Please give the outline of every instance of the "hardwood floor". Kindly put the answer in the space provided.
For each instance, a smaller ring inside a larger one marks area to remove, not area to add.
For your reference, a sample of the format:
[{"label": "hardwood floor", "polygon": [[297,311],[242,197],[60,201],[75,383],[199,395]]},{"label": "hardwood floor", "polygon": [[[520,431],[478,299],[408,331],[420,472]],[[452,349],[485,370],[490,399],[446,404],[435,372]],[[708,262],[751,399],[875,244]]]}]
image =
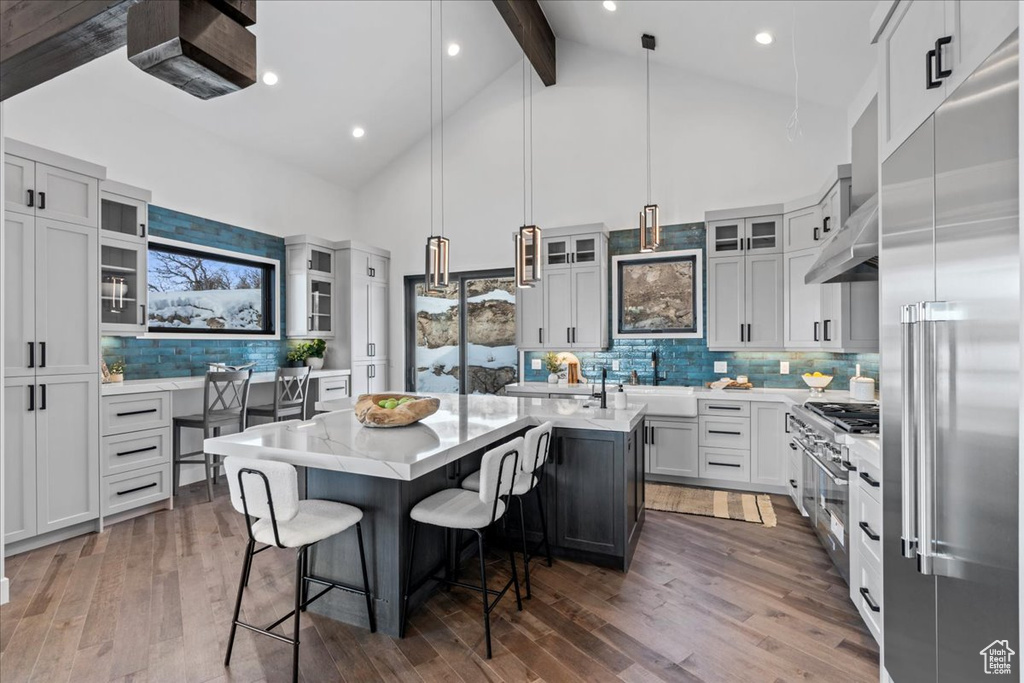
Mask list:
[{"label": "hardwood floor", "polygon": [[[772,496],[780,523],[773,530],[739,522],[650,511],[633,567],[628,575],[556,559],[555,566],[533,565],[533,596],[519,613],[507,595],[493,619],[494,658],[485,660],[479,595],[457,590],[438,594],[413,615],[404,641],[305,614],[301,634],[301,673],[305,681],[821,681],[878,681],[878,649],[847,596],[848,589],[788,499]],[[267,637],[239,631],[230,671],[221,666],[246,535],[243,520],[231,507],[223,485],[213,503],[205,503],[205,492],[197,485],[179,497],[175,511],[157,513],[7,560],[12,602],[0,608],[0,680],[6,683],[25,681],[150,681],[287,681],[290,675],[290,647]],[[293,553],[271,550],[257,556],[243,606],[245,620],[268,623],[291,609]],[[492,576],[504,575],[504,556],[495,553]]]}]

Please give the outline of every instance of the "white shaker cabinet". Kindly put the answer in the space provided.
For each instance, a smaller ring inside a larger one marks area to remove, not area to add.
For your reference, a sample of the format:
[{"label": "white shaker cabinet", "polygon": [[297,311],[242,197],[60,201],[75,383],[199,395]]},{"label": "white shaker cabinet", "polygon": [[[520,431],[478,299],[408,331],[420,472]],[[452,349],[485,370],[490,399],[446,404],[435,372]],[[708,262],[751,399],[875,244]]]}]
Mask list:
[{"label": "white shaker cabinet", "polygon": [[4,543],[10,543],[32,537],[36,534],[36,456],[35,381],[33,377],[6,378],[4,386],[4,479],[3,494],[4,524]]},{"label": "white shaker cabinet", "polygon": [[317,241],[301,242],[286,241],[286,335],[290,338],[310,339],[315,338],[331,339],[334,335],[336,290],[335,271],[335,254],[332,248]]},{"label": "white shaker cabinet", "polygon": [[26,214],[31,216],[35,214],[35,162],[21,157],[6,154],[4,160],[5,211]]},{"label": "white shaker cabinet", "polygon": [[545,343],[550,347],[561,348],[570,348],[572,340],[573,310],[572,275],[571,268],[559,270],[548,270],[543,277],[543,286],[545,302],[544,326],[546,333]]},{"label": "white shaker cabinet", "polygon": [[741,256],[726,258],[708,258],[708,347],[712,349],[740,347],[745,336],[745,259]]},{"label": "white shaker cabinet", "polygon": [[3,237],[5,250],[4,259],[4,378],[35,376],[36,343],[35,324],[36,313],[35,296],[35,220],[34,216],[7,211],[4,216],[4,228]]},{"label": "white shaker cabinet", "polygon": [[698,422],[694,419],[676,419],[666,418],[648,418],[645,423],[644,435],[647,457],[647,472],[654,475],[688,477],[698,477],[699,448],[698,443]]},{"label": "white shaker cabinet", "polygon": [[149,191],[106,180],[100,183],[100,272],[101,288],[100,309],[101,331],[103,335],[139,336],[145,333],[148,327],[147,310],[148,280],[148,204],[151,198]]},{"label": "white shaker cabinet", "polygon": [[352,363],[351,374],[351,397],[356,398],[362,394],[383,392],[388,389],[387,361],[361,361]]},{"label": "white shaker cabinet", "polygon": [[38,217],[62,221],[95,228],[99,223],[99,178],[31,160],[14,154],[6,154],[5,159],[5,210],[34,215]]},{"label": "white shaker cabinet", "polygon": [[784,256],[780,253],[770,254],[748,254],[745,259],[745,316],[746,333],[743,339],[746,346],[752,348],[779,348],[783,347],[784,279]]},{"label": "white shaker cabinet", "polygon": [[820,242],[823,219],[821,205],[815,205],[785,214],[784,218],[785,228],[785,253],[814,247]]},{"label": "white shaker cabinet", "polygon": [[821,321],[823,286],[805,284],[806,273],[816,261],[820,253],[819,249],[811,248],[785,254],[785,269],[786,297],[784,313],[785,345],[787,349],[816,349],[821,347]]},{"label": "white shaker cabinet", "polygon": [[390,285],[390,252],[368,245],[347,241],[335,244],[337,332],[334,343],[330,345],[326,360],[328,368],[350,368],[352,372],[352,396],[366,392],[366,387],[373,383],[371,373],[376,373],[377,391],[388,383]]},{"label": "white shaker cabinet", "polygon": [[519,351],[543,350],[545,339],[545,324],[545,295],[546,289],[542,286],[535,286],[526,288],[517,288],[516,293],[516,345]]},{"label": "white shaker cabinet", "polygon": [[788,442],[785,436],[786,414],[785,407],[782,403],[752,402],[750,406],[751,454],[751,483],[756,485],[775,486],[785,486],[789,472],[789,455]]},{"label": "white shaker cabinet", "polygon": [[593,349],[607,346],[607,320],[606,307],[601,304],[607,300],[607,291],[603,274],[606,266],[581,267],[574,266],[571,272],[572,278],[572,339],[571,348],[582,348]]},{"label": "white shaker cabinet", "polygon": [[351,326],[351,360],[369,360],[387,357],[388,303],[389,288],[388,284],[361,277],[353,278],[350,296],[350,314],[347,320]]}]

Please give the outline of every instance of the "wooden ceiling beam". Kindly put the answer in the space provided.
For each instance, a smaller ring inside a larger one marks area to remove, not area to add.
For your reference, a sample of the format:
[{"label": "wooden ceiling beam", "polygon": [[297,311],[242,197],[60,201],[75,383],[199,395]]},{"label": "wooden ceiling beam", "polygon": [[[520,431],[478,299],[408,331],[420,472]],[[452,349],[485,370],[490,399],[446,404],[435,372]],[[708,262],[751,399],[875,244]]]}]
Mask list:
[{"label": "wooden ceiling beam", "polygon": [[513,34],[546,87],[556,84],[556,45],[555,36],[537,0],[491,0]]}]

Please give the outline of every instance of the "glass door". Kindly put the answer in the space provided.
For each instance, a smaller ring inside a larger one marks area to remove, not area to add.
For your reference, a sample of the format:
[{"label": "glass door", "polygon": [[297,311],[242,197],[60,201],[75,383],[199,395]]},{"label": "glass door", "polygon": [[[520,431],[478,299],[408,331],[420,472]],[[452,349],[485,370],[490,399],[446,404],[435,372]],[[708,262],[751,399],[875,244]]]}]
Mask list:
[{"label": "glass door", "polygon": [[144,241],[134,241],[104,240],[101,249],[101,328],[106,333],[114,334],[126,332],[136,334],[145,332],[146,273],[142,265],[146,261]]},{"label": "glass door", "polygon": [[407,353],[407,370],[414,373],[414,381],[409,390],[416,391],[448,393],[460,393],[460,349],[461,345],[460,322],[460,284],[458,279],[450,277],[449,286],[438,292],[427,292],[423,277],[407,278],[407,287],[412,286],[413,304],[410,317],[407,293],[406,338],[413,336],[413,351],[411,359]]},{"label": "glass door", "polygon": [[481,394],[504,394],[504,386],[516,380],[518,372],[518,356],[516,344],[516,289],[513,276],[464,279],[465,303],[465,349],[463,354],[465,383],[460,393]]}]

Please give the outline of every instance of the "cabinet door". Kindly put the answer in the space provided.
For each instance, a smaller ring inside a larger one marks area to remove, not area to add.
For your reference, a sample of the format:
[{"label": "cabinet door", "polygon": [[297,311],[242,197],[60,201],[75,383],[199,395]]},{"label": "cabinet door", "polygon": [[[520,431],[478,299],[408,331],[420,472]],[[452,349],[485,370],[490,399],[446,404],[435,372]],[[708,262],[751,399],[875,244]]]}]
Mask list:
[{"label": "cabinet door", "polygon": [[371,273],[371,278],[387,283],[389,280],[389,266],[390,262],[388,258],[381,255],[371,254],[369,258]]},{"label": "cabinet door", "polygon": [[785,411],[782,404],[753,402],[751,406],[751,483],[773,486],[782,486],[786,484],[789,467],[789,450],[785,435]]},{"label": "cabinet door", "polygon": [[333,323],[335,287],[332,279],[318,278],[311,273],[308,282],[307,291],[309,316],[308,317],[308,328],[311,334],[324,338],[334,338],[334,327]]},{"label": "cabinet door", "polygon": [[4,543],[10,543],[36,535],[36,493],[35,489],[36,473],[36,402],[34,378],[24,377],[15,379],[6,379],[4,386],[4,450],[5,454],[3,495],[4,525]]},{"label": "cabinet door", "polygon": [[146,312],[147,292],[147,241],[128,236],[127,240],[107,237],[101,241],[100,254],[100,309],[101,329],[104,334],[119,335],[136,335],[145,333],[147,326]]},{"label": "cabinet door", "polygon": [[572,348],[598,349],[607,344],[602,338],[606,316],[602,302],[607,293],[601,285],[601,266],[594,267],[574,267],[571,272],[572,282],[573,315]]},{"label": "cabinet door", "polygon": [[389,288],[386,283],[375,281],[369,284],[369,319],[370,323],[369,338],[371,357],[377,359],[388,358],[388,308]]},{"label": "cabinet door", "polygon": [[616,453],[615,435],[589,436],[587,432],[572,436],[559,436],[556,468],[556,544],[563,547],[606,554],[621,554],[624,547],[624,492],[621,484],[626,471],[622,460]]},{"label": "cabinet door", "polygon": [[745,260],[745,293],[746,346],[764,349],[782,348],[784,343],[784,256],[780,254],[748,255]]},{"label": "cabinet door", "polygon": [[99,280],[97,237],[97,229],[45,219],[37,218],[35,254],[35,282],[37,359],[37,375],[70,374],[96,372],[98,368],[99,318],[97,288]]},{"label": "cabinet door", "polygon": [[834,283],[830,284],[819,285],[821,296],[821,307],[820,348],[834,350],[841,348],[842,344],[842,334],[843,320],[842,312],[843,284]]},{"label": "cabinet door", "polygon": [[571,265],[572,241],[570,237],[563,237],[561,238],[543,238],[543,255],[544,261],[542,271],[546,273],[551,270],[568,269]]},{"label": "cabinet door", "polygon": [[696,421],[679,421],[651,419],[646,422],[650,429],[648,433],[649,471],[653,474],[688,477],[698,477],[698,425]]},{"label": "cabinet door", "polygon": [[143,201],[107,192],[101,192],[100,213],[100,227],[102,236],[116,237],[122,239],[136,238],[141,239],[146,237],[148,222],[148,204]]},{"label": "cabinet door", "polygon": [[749,218],[745,220],[744,232],[746,240],[746,249],[748,254],[769,254],[782,253],[783,249],[782,228],[783,223],[782,216],[767,216],[765,217]]},{"label": "cabinet door", "polygon": [[820,234],[822,241],[826,240],[840,227],[842,218],[841,214],[839,198],[839,185],[837,184],[826,196],[822,201],[821,208],[822,213],[821,230]]},{"label": "cabinet door", "polygon": [[744,248],[745,226],[743,218],[725,221],[713,221],[708,223],[707,232],[708,245],[707,249],[709,258],[719,256],[735,256],[741,254]]},{"label": "cabinet door", "polygon": [[787,253],[813,247],[817,244],[822,224],[822,207],[818,205],[786,214],[784,219],[785,227],[785,234],[784,249]]},{"label": "cabinet door", "polygon": [[373,374],[372,363],[353,363],[351,370],[351,397],[356,398],[363,394],[371,393],[372,374]]},{"label": "cabinet door", "polygon": [[36,317],[35,296],[35,218],[26,215],[7,212],[4,217],[4,231],[3,236],[5,252],[4,259],[4,377],[34,376],[39,347],[35,344],[35,321]]},{"label": "cabinet door", "polygon": [[516,320],[517,346],[519,350],[543,350],[545,341],[544,330],[544,291],[547,285],[546,280],[532,287],[516,289]]},{"label": "cabinet door", "polygon": [[315,246],[309,246],[307,253],[307,268],[313,274],[320,277],[333,276],[334,272],[334,253],[333,251]]},{"label": "cabinet door", "polygon": [[879,345],[879,282],[853,282],[842,285],[842,314],[835,332],[840,340],[841,347],[847,351],[865,351],[877,353]]},{"label": "cabinet door", "polygon": [[378,361],[372,364],[371,388],[375,392],[383,392],[389,389],[388,361]]},{"label": "cabinet door", "polygon": [[4,170],[5,211],[31,215],[35,214],[36,199],[35,194],[35,163],[29,160],[9,154],[5,155]]},{"label": "cabinet door", "polygon": [[579,264],[598,264],[600,257],[600,236],[597,234],[585,234],[581,235],[574,235],[571,239],[571,260],[574,265]]},{"label": "cabinet door", "polygon": [[352,272],[354,276],[360,277],[360,276],[387,283],[389,275],[389,258],[375,254],[352,250]]},{"label": "cabinet door", "polygon": [[785,273],[786,301],[784,321],[785,325],[785,348],[819,348],[821,343],[821,297],[822,287],[818,285],[806,285],[804,279],[806,274],[818,257],[818,250],[810,249],[785,255]]},{"label": "cabinet door", "polygon": [[572,274],[569,269],[546,272],[544,276],[545,318],[545,346],[551,348],[569,348],[571,343],[571,329],[573,325],[573,307]]},{"label": "cabinet door", "polygon": [[99,208],[98,179],[43,164],[36,163],[37,216],[96,228],[99,224]]},{"label": "cabinet door", "polygon": [[371,296],[372,282],[361,278],[354,278],[350,298],[351,308],[349,321],[351,340],[351,360],[366,360],[370,358]]},{"label": "cabinet door", "polygon": [[38,378],[36,421],[36,459],[37,533],[43,533],[98,518],[99,512],[99,402],[98,375],[92,374]]},{"label": "cabinet door", "polygon": [[708,258],[709,277],[708,282],[708,344],[710,348],[736,348],[744,346],[745,334],[745,318],[745,290],[744,286],[745,268],[745,259],[741,256],[730,258]]},{"label": "cabinet door", "polygon": [[939,87],[928,89],[927,84],[926,59],[929,51],[934,49],[936,40],[946,34],[945,21],[945,3],[926,0],[907,0],[898,4],[879,42],[880,49],[879,132],[881,151],[881,160],[885,160],[938,106],[946,98],[946,85],[940,82]]},{"label": "cabinet door", "polygon": [[944,81],[947,93],[951,94],[1010,34],[1019,25],[1016,3],[999,0],[953,0],[947,3],[946,35],[953,35],[953,42],[943,48],[943,66],[953,71]]}]

